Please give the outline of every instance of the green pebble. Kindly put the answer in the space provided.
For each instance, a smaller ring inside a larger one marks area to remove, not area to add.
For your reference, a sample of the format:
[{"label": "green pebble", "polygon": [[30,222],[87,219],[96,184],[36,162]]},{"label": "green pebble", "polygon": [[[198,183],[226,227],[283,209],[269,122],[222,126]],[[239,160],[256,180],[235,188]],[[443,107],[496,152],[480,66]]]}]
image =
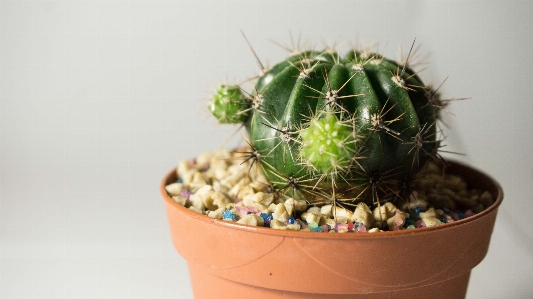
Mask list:
[{"label": "green pebble", "polygon": [[316,228],[318,227],[318,223],[317,223],[313,221],[309,223],[308,226],[308,227],[312,228]]}]

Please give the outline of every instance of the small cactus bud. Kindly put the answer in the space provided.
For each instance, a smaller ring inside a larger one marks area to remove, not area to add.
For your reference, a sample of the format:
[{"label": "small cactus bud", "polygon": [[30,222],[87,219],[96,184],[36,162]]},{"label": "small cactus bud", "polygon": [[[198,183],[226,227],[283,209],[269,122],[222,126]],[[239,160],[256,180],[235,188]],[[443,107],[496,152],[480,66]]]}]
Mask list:
[{"label": "small cactus bud", "polygon": [[211,100],[208,104],[208,108],[220,123],[237,123],[244,122],[248,116],[248,107],[250,104],[250,100],[243,96],[239,86],[235,86],[221,85],[216,91]]},{"label": "small cactus bud", "polygon": [[354,149],[354,140],[353,131],[349,124],[339,121],[334,114],[327,114],[324,118],[312,120],[310,126],[301,132],[302,144],[301,154],[302,158],[310,162],[315,167],[323,173],[334,173],[348,166],[353,155]]}]

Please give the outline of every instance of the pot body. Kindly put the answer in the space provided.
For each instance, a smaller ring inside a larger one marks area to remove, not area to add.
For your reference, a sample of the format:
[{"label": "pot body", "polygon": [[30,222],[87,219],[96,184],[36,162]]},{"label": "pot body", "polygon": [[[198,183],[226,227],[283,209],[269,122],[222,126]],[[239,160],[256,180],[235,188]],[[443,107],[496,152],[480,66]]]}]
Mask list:
[{"label": "pot body", "polygon": [[483,173],[458,163],[453,163],[448,171],[462,176],[471,187],[488,190],[496,200],[492,206],[480,213],[462,220],[433,227],[390,232],[337,234],[293,231],[279,231],[268,228],[246,226],[211,218],[193,212],[174,202],[166,193],[164,186],[176,180],[175,170],[168,174],[161,184],[161,193],[164,197],[173,243],[176,249],[188,262],[195,298],[239,298],[243,296],[254,298],[445,298],[465,298],[471,269],[481,262],[487,253],[498,207],[503,199],[503,193],[498,183]]}]

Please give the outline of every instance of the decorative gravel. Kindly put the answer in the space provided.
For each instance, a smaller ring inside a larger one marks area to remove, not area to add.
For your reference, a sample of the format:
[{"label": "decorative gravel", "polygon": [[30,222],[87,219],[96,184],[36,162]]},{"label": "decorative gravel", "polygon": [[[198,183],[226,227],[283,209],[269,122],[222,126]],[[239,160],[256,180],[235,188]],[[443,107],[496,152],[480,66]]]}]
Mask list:
[{"label": "decorative gravel", "polygon": [[260,173],[251,161],[244,162],[241,154],[221,150],[214,152],[206,152],[194,159],[181,161],[177,168],[177,181],[166,186],[166,191],[174,201],[191,210],[209,217],[248,225],[269,227],[273,229],[321,232],[358,233],[411,229],[434,226],[459,220],[480,212],[493,203],[493,198],[489,192],[468,188],[466,183],[461,177],[444,173],[435,163],[428,165],[423,176],[415,181],[415,189],[407,199],[399,199],[370,207],[364,203],[354,203],[352,208],[336,206],[329,204],[314,206],[302,200],[297,200],[277,192]]}]

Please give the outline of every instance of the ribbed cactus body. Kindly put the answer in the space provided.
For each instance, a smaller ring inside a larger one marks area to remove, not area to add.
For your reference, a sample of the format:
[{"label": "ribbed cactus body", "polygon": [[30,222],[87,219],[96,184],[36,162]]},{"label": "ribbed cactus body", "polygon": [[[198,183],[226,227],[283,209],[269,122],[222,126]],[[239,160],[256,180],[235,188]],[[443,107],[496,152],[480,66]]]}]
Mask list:
[{"label": "ribbed cactus body", "polygon": [[435,111],[430,102],[430,92],[411,69],[380,56],[371,54],[365,55],[352,51],[343,57],[334,51],[327,50],[322,52],[308,51],[294,55],[274,66],[257,80],[254,94],[248,97],[248,104],[243,108],[249,114],[245,123],[249,134],[249,142],[260,155],[258,162],[266,176],[275,187],[297,198],[311,202],[317,199],[330,197],[353,198],[363,196],[366,189],[379,180],[399,180],[416,173],[436,149]]}]

